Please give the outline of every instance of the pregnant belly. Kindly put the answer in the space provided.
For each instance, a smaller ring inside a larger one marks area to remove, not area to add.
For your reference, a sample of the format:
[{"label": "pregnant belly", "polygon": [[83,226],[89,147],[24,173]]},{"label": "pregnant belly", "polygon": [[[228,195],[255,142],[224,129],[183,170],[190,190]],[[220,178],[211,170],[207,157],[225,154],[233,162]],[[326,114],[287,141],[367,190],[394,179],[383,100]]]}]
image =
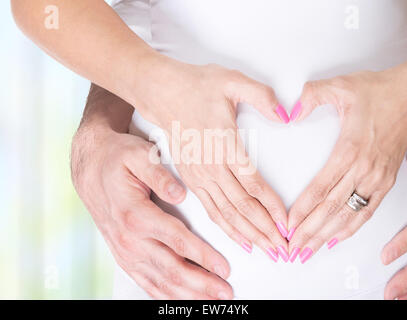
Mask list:
[{"label": "pregnant belly", "polygon": [[[358,296],[375,290],[385,284],[396,271],[407,263],[407,256],[390,266],[384,267],[380,261],[380,253],[383,246],[407,222],[405,199],[407,187],[407,167],[403,164],[396,184],[373,217],[356,235],[329,251],[324,247],[310,260],[304,265],[299,262],[285,264],[281,259],[275,264],[259,249],[255,248],[252,254],[248,254],[224,234],[208,217],[199,200],[190,191],[182,204],[175,206],[168,205],[158,199],[154,199],[160,207],[184,221],[190,229],[224,255],[231,265],[231,276],[229,280],[238,299],[284,299],[345,298]],[[329,106],[318,108],[304,123],[286,126],[270,123],[248,106],[242,105],[239,110],[238,123],[240,128],[253,132],[256,138],[256,145],[249,148],[250,155],[265,179],[280,195],[288,209],[312,178],[325,163],[334,145],[339,133],[339,125],[337,116],[333,108]],[[142,132],[147,135],[153,134],[154,140],[158,140],[164,161],[169,162],[168,144],[163,140],[159,130],[136,114],[133,120],[132,132]],[[167,167],[177,175],[172,164]]]}]

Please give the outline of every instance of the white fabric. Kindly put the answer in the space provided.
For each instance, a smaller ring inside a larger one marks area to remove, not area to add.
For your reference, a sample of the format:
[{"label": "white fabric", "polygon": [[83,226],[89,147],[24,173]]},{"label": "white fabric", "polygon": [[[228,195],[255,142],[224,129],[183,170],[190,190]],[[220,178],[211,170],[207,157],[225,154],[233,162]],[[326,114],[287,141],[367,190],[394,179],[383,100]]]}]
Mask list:
[{"label": "white fabric", "polygon": [[[289,111],[299,97],[303,84],[308,80],[334,76],[364,69],[380,70],[407,60],[407,2],[403,0],[314,0],[310,1],[296,0],[139,0],[115,1],[115,9],[136,32],[155,48],[170,56],[187,62],[200,64],[215,63],[239,70],[248,75],[273,87],[282,103]],[[232,274],[229,280],[238,299],[313,299],[382,298],[384,285],[397,270],[406,264],[407,255],[385,268],[380,261],[381,248],[406,224],[407,165],[403,164],[396,184],[373,217],[354,237],[338,245],[329,252],[325,247],[304,265],[279,262],[275,265],[260,249],[255,249],[252,255],[247,254],[210,221],[198,199],[190,191],[184,202],[175,208],[165,204],[160,204],[166,210],[181,218],[199,235],[225,256],[231,265]],[[249,106],[242,105],[237,121],[241,128],[256,130],[259,141],[257,149],[257,165],[263,176],[280,195],[288,208],[324,164],[331,151],[339,132],[338,119],[333,107],[326,106],[318,109],[303,123],[289,126],[273,124],[263,118]],[[121,270],[117,270],[114,298],[147,299],[147,295]],[[156,128],[135,114],[133,125],[147,134]],[[160,140],[163,157],[169,160],[168,145]],[[351,29],[357,25],[350,18],[360,17],[358,29]]]}]

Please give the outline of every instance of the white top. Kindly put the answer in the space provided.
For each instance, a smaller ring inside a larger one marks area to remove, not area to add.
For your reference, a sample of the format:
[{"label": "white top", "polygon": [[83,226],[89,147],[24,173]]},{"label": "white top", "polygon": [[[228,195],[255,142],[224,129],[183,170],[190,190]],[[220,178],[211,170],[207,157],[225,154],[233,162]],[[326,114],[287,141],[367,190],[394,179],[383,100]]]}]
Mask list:
[{"label": "white top", "polygon": [[[379,70],[407,61],[407,0],[353,0],[351,5],[343,0],[284,0],[116,0],[113,6],[130,27],[155,48],[167,55],[186,62],[200,64],[215,63],[238,70],[273,87],[282,103],[289,111],[299,97],[304,82],[366,69]],[[371,220],[353,237],[330,250],[323,248],[304,265],[298,262],[285,264],[281,258],[276,265],[257,247],[251,255],[247,254],[210,221],[199,200],[190,191],[184,202],[175,208],[161,203],[164,209],[180,217],[198,234],[226,257],[233,271],[229,280],[237,298],[253,299],[378,298],[383,297],[383,286],[398,269],[406,264],[407,254],[389,267],[382,266],[380,259],[381,249],[407,222],[405,193],[407,189],[407,166],[403,163],[397,182]],[[333,107],[318,108],[304,123],[286,126],[270,123],[250,107],[242,105],[237,121],[241,128],[256,130],[259,142],[257,150],[257,166],[263,176],[280,195],[288,209],[326,161],[338,136],[339,128],[338,118]],[[114,297],[142,299],[148,297],[131,279],[118,269]],[[147,134],[156,128],[136,114],[132,123]],[[168,144],[161,139],[160,145],[165,162],[169,161]]]}]

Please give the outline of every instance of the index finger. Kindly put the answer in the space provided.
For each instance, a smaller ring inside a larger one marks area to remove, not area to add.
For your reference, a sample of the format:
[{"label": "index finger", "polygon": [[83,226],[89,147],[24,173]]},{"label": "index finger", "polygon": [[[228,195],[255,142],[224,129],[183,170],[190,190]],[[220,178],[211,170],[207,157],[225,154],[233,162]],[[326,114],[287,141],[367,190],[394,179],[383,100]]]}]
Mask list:
[{"label": "index finger", "polygon": [[149,231],[149,236],[163,243],[172,249],[175,253],[196,263],[207,270],[216,274],[222,278],[227,279],[230,273],[230,268],[228,263],[225,258],[208,244],[195,235],[178,219],[166,213],[154,204],[155,205],[143,210],[148,210],[151,217],[147,222],[147,228]]},{"label": "index finger", "polygon": [[308,186],[301,194],[292,207],[289,212],[288,226],[289,230],[295,230],[312,211],[326,198],[329,193],[343,177],[349,169],[357,156],[357,150],[351,140],[347,139],[347,137],[341,136],[336,144],[334,149],[326,164]]}]

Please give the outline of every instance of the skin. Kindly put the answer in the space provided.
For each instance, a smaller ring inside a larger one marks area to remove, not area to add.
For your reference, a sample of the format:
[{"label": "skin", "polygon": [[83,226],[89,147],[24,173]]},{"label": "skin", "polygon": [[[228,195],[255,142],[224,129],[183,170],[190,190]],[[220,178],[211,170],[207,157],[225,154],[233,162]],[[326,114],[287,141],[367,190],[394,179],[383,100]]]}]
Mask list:
[{"label": "skin", "polygon": [[[289,214],[289,228],[298,227],[289,245],[291,251],[295,248],[311,248],[315,254],[324,243],[336,237],[340,242],[350,237],[370,219],[385,196],[395,183],[397,175],[407,149],[407,94],[404,87],[407,82],[407,65],[405,64],[382,72],[361,72],[331,79],[306,83],[301,99],[303,109],[297,121],[305,119],[317,106],[331,104],[335,106],[340,117],[342,130],[336,145],[327,163],[293,205]],[[355,190],[362,197],[369,200],[369,204],[359,212],[354,211],[345,203]]]},{"label": "skin", "polygon": [[72,152],[72,176],[75,188],[91,214],[117,262],[153,299],[233,299],[233,290],[225,280],[229,275],[230,271],[228,263],[220,254],[199,238],[192,234],[181,221],[164,212],[150,200],[151,190],[167,203],[176,204],[185,199],[185,191],[176,179],[160,164],[154,164],[148,159],[153,145],[141,138],[127,133],[129,121],[133,111],[130,105],[105,90],[93,85],[90,92],[82,123],[73,141]]},{"label": "skin", "polygon": [[[382,260],[383,264],[387,265],[391,263],[403,255],[407,253],[407,227],[406,227],[401,231],[383,248],[382,255]],[[384,296],[386,300],[392,300],[396,299],[401,300],[407,300],[407,266],[401,270],[397,272],[394,276],[388,283],[385,289]]]},{"label": "skin", "polygon": [[[221,130],[228,133],[234,142],[232,146],[225,147],[220,162],[206,164],[183,161],[176,163],[177,169],[186,185],[197,195],[208,212],[210,218],[216,223],[235,241],[241,245],[251,247],[254,243],[265,251],[281,246],[288,249],[288,243],[277,230],[276,223],[287,225],[287,213],[281,200],[255,169],[251,174],[241,174],[250,164],[230,160],[230,158],[247,158],[243,144],[237,132],[236,117],[236,108],[239,101],[251,104],[270,120],[282,122],[276,111],[278,102],[272,89],[243,75],[239,72],[213,65],[197,66],[183,63],[169,58],[155,51],[130,30],[109,5],[99,0],[59,0],[60,29],[46,30],[44,23],[44,9],[48,5],[54,5],[54,1],[44,0],[11,0],[12,9],[17,24],[26,35],[53,57],[71,69],[134,106],[144,118],[164,129],[172,145],[180,146],[182,153],[186,145],[172,133],[173,123],[179,124],[182,133],[193,127],[203,138],[205,130]],[[205,143],[200,153],[212,157],[212,149]],[[172,153],[174,159],[179,155]]]}]

